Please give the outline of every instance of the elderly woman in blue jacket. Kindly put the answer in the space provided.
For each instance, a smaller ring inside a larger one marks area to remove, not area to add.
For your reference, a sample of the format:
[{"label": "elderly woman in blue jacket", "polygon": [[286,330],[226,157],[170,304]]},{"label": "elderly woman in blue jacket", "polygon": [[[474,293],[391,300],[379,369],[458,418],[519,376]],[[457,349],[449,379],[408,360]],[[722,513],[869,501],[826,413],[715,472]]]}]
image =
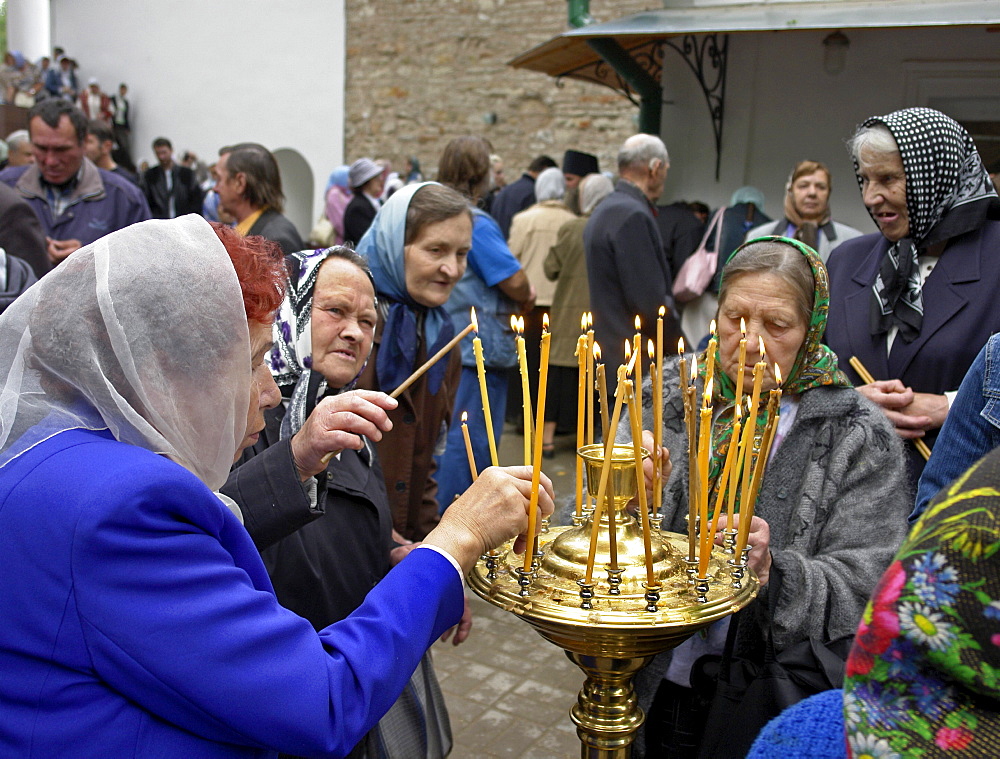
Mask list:
[{"label": "elderly woman in blue jacket", "polygon": [[[0,391],[0,607],[0,701],[3,705],[0,756],[98,756],[267,757],[278,751],[313,756],[342,756],[371,728],[399,694],[427,646],[462,615],[462,576],[484,550],[525,529],[531,470],[490,470],[453,507],[435,530],[373,589],[355,615],[320,631],[278,604],[263,564],[233,502],[216,495],[238,450],[253,444],[263,426],[263,412],[279,400],[265,357],[271,347],[271,320],[283,291],[284,264],[267,243],[213,227],[197,216],[132,225],[76,252],[0,316],[0,352],[8,363]],[[551,511],[551,487],[547,480],[541,511]]]}]

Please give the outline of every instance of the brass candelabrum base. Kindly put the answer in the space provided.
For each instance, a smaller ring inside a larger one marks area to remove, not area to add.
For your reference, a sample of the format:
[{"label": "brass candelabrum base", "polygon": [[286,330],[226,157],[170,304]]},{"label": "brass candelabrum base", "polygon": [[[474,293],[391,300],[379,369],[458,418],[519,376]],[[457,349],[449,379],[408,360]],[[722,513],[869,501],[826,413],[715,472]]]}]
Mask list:
[{"label": "brass candelabrum base", "polygon": [[[760,583],[742,561],[735,569],[721,548],[711,554],[705,578],[690,578],[687,561],[688,536],[652,530],[653,583],[648,582],[641,522],[624,508],[635,489],[628,486],[629,459],[633,483],[636,471],[631,447],[616,446],[612,456],[614,489],[609,489],[609,507],[601,517],[592,583],[585,582],[593,515],[585,515],[576,526],[553,527],[539,537],[540,560],[528,574],[523,572],[523,557],[514,556],[508,543],[490,561],[493,573],[482,560],[468,577],[469,586],[484,599],[523,618],[545,639],[565,650],[587,677],[570,714],[581,742],[582,758],[628,759],[636,731],[644,720],[632,683],[633,676],[657,654],[673,648],[704,627],[746,606],[756,597]],[[611,570],[611,519],[607,512],[614,509],[614,527],[618,565]],[[600,469],[597,465],[587,476],[595,492]],[[593,451],[580,450],[585,459],[597,457]]]}]

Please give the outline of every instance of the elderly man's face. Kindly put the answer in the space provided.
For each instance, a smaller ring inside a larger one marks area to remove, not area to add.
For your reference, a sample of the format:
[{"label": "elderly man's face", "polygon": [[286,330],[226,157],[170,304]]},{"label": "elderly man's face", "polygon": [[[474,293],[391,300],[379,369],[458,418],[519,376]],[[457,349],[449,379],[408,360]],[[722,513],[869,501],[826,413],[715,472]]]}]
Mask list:
[{"label": "elderly man's face", "polygon": [[39,166],[43,179],[51,184],[62,185],[70,181],[80,169],[84,156],[84,142],[77,139],[75,128],[67,115],[63,113],[60,117],[57,127],[53,128],[44,122],[42,118],[37,116],[30,120],[29,130],[35,161]]},{"label": "elderly man's face", "polygon": [[35,159],[31,142],[28,140],[23,140],[10,149],[8,157],[8,166],[14,167],[28,165],[34,163]]}]

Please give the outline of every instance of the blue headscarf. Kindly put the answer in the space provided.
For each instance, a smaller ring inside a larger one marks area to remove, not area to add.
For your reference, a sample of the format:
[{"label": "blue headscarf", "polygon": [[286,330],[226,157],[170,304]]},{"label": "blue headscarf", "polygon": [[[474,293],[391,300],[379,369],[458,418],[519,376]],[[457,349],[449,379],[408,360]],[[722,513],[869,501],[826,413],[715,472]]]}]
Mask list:
[{"label": "blue headscarf", "polygon": [[349,166],[343,165],[333,170],[329,176],[327,185],[324,192],[324,197],[328,194],[330,189],[335,185],[347,189],[348,185]]},{"label": "blue headscarf", "polygon": [[[411,199],[418,190],[435,182],[427,182],[406,186],[396,191],[379,210],[370,227],[357,246],[357,252],[368,260],[375,283],[378,297],[387,301],[389,305],[376,365],[380,389],[389,394],[404,381],[416,368],[418,342],[417,316],[424,314],[424,337],[428,356],[433,355],[455,335],[455,329],[445,307],[427,308],[418,304],[407,291],[405,282],[404,249],[406,216]],[[427,372],[428,388],[431,395],[436,394],[443,380],[448,361],[439,361]]]}]

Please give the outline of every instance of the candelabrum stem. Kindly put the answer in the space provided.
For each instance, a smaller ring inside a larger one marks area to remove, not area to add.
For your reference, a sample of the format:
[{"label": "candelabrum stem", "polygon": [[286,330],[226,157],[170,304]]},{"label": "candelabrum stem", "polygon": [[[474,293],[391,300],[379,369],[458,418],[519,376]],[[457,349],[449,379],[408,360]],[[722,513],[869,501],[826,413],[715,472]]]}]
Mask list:
[{"label": "candelabrum stem", "polygon": [[549,533],[550,529],[550,521],[548,517],[541,520],[541,534],[545,534]]},{"label": "candelabrum stem", "polygon": [[587,583],[585,579],[580,579],[576,581],[580,585],[581,609],[589,610],[593,608],[592,601],[594,597],[594,582]]},{"label": "candelabrum stem", "polygon": [[587,677],[576,703],[570,712],[582,745],[582,756],[591,759],[626,759],[631,756],[635,733],[644,720],[644,716],[638,705],[631,677],[653,657],[622,659],[587,656],[567,651],[568,657],[583,670]]}]

